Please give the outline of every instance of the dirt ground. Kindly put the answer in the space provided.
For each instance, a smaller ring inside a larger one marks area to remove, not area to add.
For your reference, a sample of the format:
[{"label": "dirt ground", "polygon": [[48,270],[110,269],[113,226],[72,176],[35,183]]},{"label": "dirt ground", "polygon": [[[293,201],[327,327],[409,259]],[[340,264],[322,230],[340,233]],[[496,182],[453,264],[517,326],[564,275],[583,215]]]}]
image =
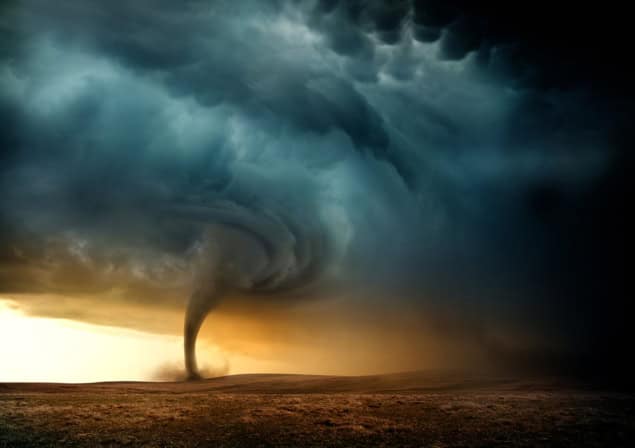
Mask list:
[{"label": "dirt ground", "polygon": [[501,379],[471,381],[448,378],[442,380],[404,374],[379,377],[322,377],[283,375],[243,375],[189,383],[103,383],[79,385],[49,384],[0,384],[0,447],[100,447],[133,446],[157,447],[314,446],[504,447],[635,447],[635,395],[568,386],[555,382],[514,381]]}]

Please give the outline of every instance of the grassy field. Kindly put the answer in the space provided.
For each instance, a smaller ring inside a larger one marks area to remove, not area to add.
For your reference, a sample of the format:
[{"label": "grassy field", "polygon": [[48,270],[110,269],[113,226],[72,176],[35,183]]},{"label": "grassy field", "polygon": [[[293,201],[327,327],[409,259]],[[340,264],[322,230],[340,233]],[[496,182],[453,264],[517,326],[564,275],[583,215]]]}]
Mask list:
[{"label": "grassy field", "polygon": [[505,379],[472,379],[424,374],[402,374],[370,377],[338,377],[275,375],[241,375],[189,383],[103,383],[76,385],[54,384],[0,384],[0,447],[103,446],[190,447],[203,446],[382,446],[445,447],[630,447],[635,446],[635,395],[602,391],[550,381],[520,381]]}]

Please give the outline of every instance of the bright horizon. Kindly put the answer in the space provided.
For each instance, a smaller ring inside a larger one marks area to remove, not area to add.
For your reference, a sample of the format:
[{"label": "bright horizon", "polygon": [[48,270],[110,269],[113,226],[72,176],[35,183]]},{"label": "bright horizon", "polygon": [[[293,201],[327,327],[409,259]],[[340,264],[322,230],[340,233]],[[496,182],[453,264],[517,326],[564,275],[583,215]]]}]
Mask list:
[{"label": "bright horizon", "polygon": [[[183,336],[160,334],[128,329],[114,326],[98,325],[67,319],[30,316],[14,301],[0,297],[0,352],[0,382],[55,382],[76,383],[106,381],[150,381],[167,380],[160,372],[177,372],[182,369],[183,357]],[[227,361],[231,367],[228,373],[265,372],[275,370],[279,364],[253,359],[237,354],[223,355],[219,349],[203,342],[197,350],[203,366],[220,367]]]}]

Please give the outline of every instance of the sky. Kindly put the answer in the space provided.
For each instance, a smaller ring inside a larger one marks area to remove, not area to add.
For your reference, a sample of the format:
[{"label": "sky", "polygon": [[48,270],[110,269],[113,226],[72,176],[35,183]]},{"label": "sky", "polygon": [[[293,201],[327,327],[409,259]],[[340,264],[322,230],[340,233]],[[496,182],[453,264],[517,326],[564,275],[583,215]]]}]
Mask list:
[{"label": "sky", "polygon": [[[24,0],[1,2],[0,13],[0,296],[5,304],[0,342],[0,380],[152,379],[163,364],[178,377],[280,370],[302,373],[363,374],[434,368],[500,371],[537,371],[629,377],[625,352],[632,333],[625,256],[633,107],[625,18],[610,1],[600,8],[554,6],[549,2],[382,1],[294,0],[248,1],[134,1]],[[72,354],[37,347],[48,330],[61,347],[74,331],[92,334],[77,351],[104,354],[88,368]],[[130,363],[132,352],[147,350],[149,359]]]}]

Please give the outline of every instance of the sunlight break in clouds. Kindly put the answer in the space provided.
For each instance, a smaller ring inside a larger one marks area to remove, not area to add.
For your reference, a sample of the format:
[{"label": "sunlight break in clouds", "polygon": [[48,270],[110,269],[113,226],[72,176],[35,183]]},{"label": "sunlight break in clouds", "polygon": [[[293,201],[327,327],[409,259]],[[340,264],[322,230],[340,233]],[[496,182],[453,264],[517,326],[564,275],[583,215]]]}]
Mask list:
[{"label": "sunlight break in clouds", "polygon": [[14,302],[0,299],[0,377],[0,382],[22,382],[41,381],[86,382],[112,380],[151,380],[158,365],[168,363],[181,356],[182,338],[177,336],[160,335],[108,326],[100,326],[64,319],[34,317],[24,314]]}]

